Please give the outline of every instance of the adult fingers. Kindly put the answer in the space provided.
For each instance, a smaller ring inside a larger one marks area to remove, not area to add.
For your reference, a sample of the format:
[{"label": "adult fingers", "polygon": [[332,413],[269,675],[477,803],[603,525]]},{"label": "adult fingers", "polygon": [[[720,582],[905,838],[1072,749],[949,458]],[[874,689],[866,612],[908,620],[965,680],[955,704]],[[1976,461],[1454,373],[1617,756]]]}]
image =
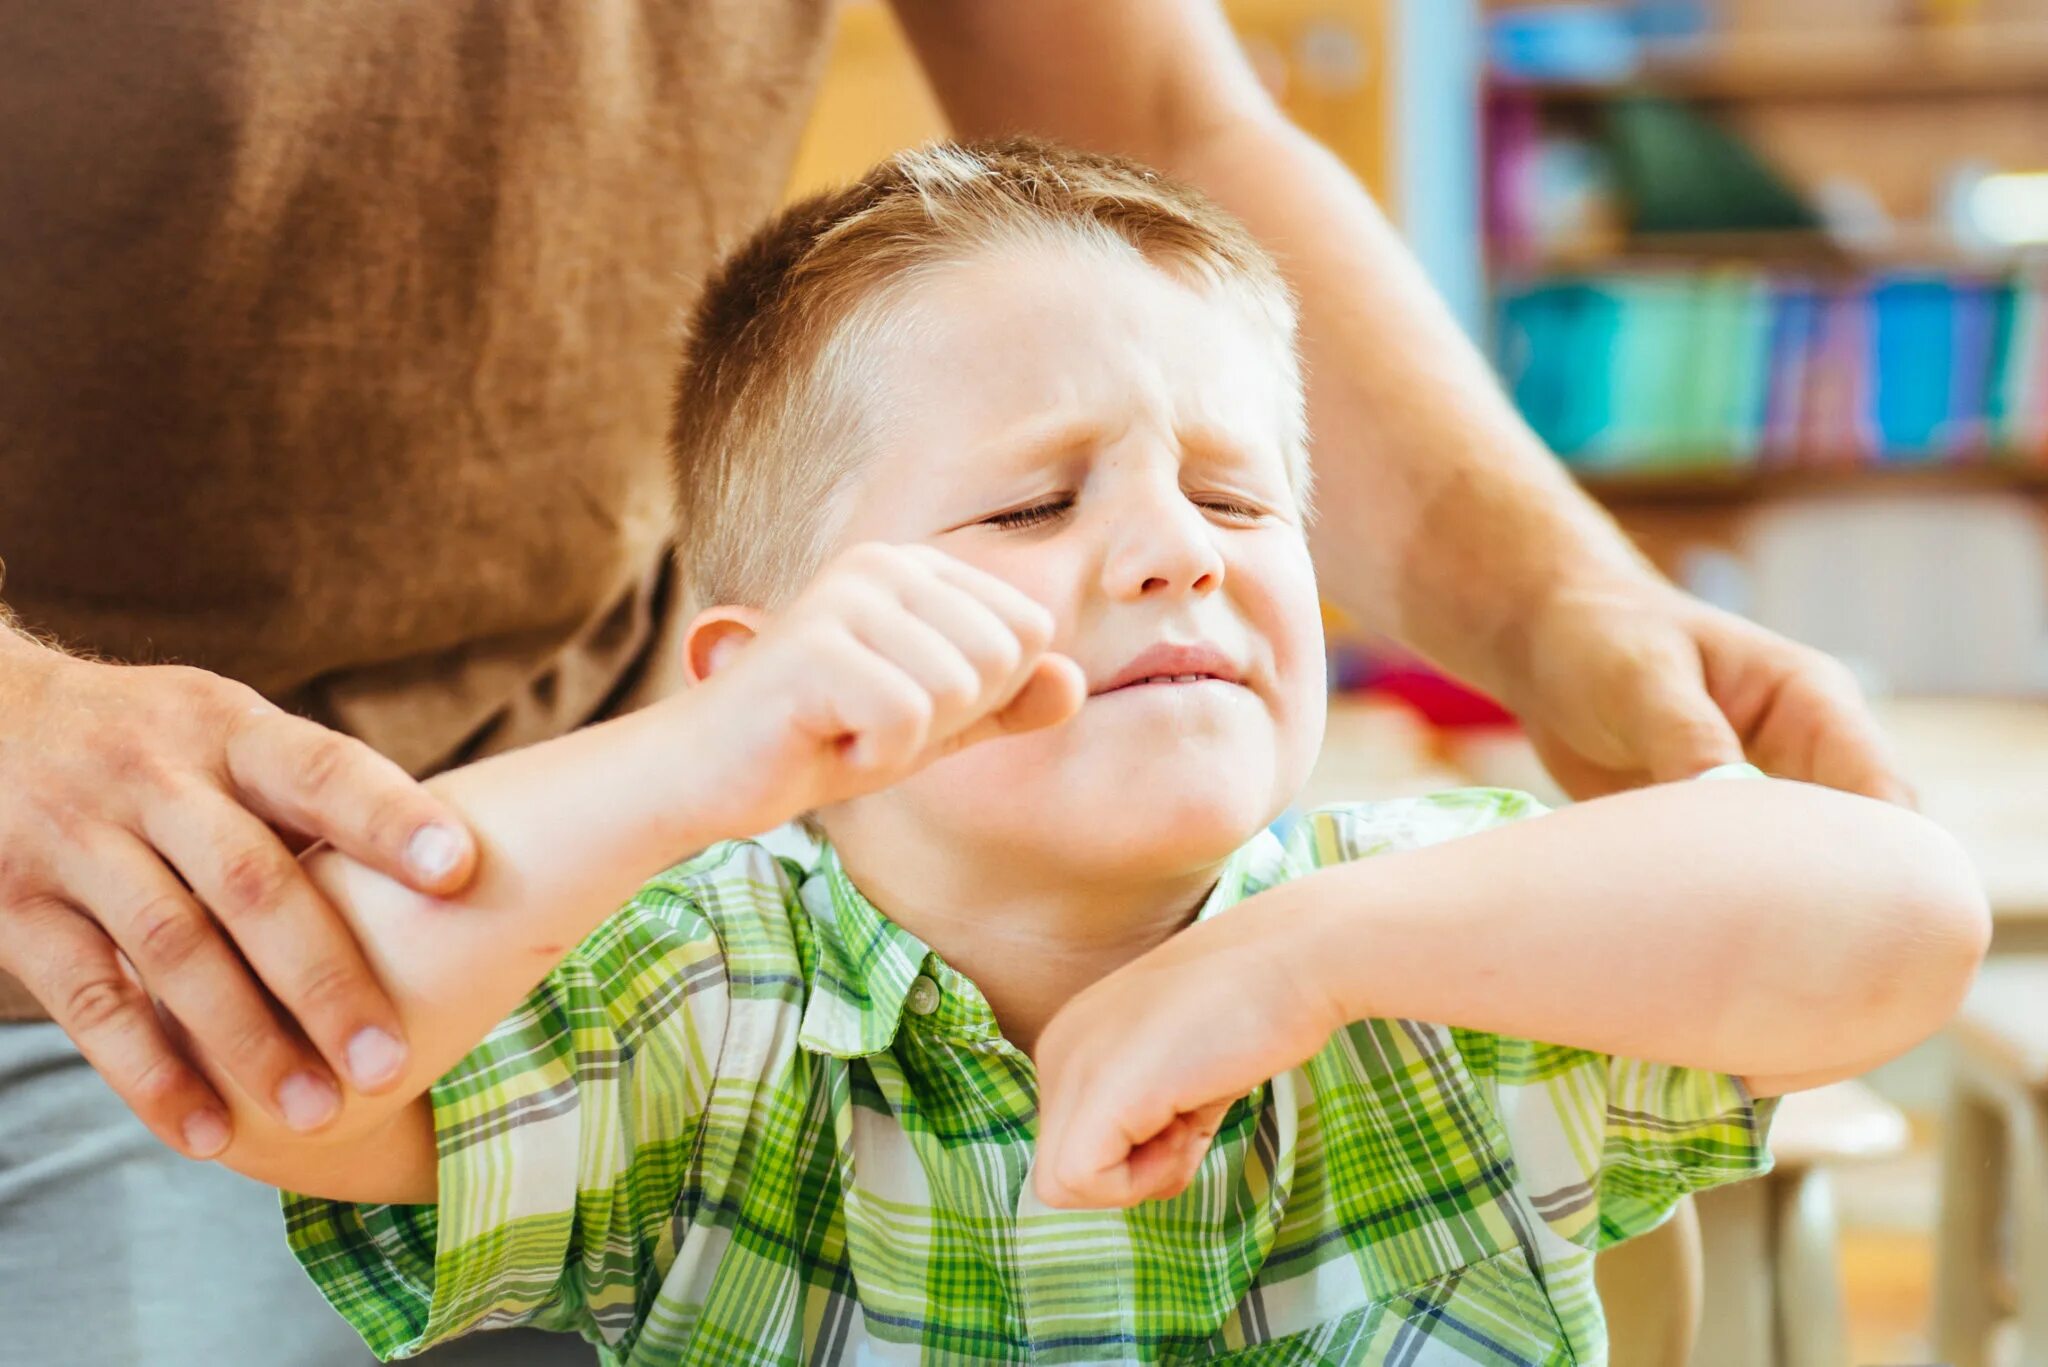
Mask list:
[{"label": "adult fingers", "polygon": [[1917,797],[1901,773],[1893,750],[1848,670],[1825,656],[1792,666],[1776,680],[1764,704],[1753,741],[1759,762],[1772,774],[1804,780],[1912,808],[1917,807]]},{"label": "adult fingers", "polygon": [[1687,779],[1715,766],[1744,760],[1743,744],[1705,684],[1696,650],[1687,638],[1682,645],[1650,656],[1622,683],[1622,696],[1615,700],[1614,727],[1653,783]]},{"label": "adult fingers", "polygon": [[175,1017],[190,1042],[217,1072],[286,1125],[299,1129],[317,1128],[339,1097],[321,1059],[296,1031],[286,1029],[243,957],[227,942],[218,924],[153,852],[125,832],[93,843],[61,873],[70,894],[86,907],[127,958],[146,989]]},{"label": "adult fingers", "polygon": [[227,1147],[231,1134],[227,1109],[191,1063],[173,1046],[146,992],[123,971],[113,942],[85,913],[55,900],[43,899],[9,913],[16,921],[8,967],[25,984],[110,1087],[163,1144],[198,1160],[212,1157]]},{"label": "adult fingers", "polygon": [[229,735],[226,746],[227,777],[249,809],[272,823],[321,837],[356,860],[427,895],[451,895],[467,884],[475,869],[476,851],[473,837],[457,815],[392,762],[358,741],[266,704],[255,704]]},{"label": "adult fingers", "polygon": [[[359,1089],[372,1092],[396,1080],[405,1058],[397,1011],[367,963],[348,923],[318,891],[268,827],[218,790],[198,786],[177,800],[145,813],[145,834],[219,923],[282,1010],[337,1072],[346,1072]],[[331,1100],[334,1085],[324,1069],[301,1069],[273,1081],[288,1092],[281,1102],[295,1128],[306,1128]],[[243,1044],[245,1054],[279,1061],[292,1046],[281,1023],[272,1037]],[[202,1022],[184,1016],[185,1023],[205,1038]],[[252,1092],[268,1100],[271,1091]]]}]

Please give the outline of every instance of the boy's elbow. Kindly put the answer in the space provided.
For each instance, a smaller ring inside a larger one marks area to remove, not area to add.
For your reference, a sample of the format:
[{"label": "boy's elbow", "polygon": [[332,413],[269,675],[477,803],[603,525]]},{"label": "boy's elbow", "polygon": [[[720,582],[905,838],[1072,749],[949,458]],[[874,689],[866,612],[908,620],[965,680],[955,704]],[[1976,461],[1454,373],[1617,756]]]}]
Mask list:
[{"label": "boy's elbow", "polygon": [[1991,943],[1992,919],[1982,879],[1970,857],[1952,835],[1924,817],[1906,814],[1909,831],[1896,847],[1898,867],[1890,975],[1906,996],[1920,1004],[1927,1019],[1927,1033],[1937,1029],[1956,1011]]}]

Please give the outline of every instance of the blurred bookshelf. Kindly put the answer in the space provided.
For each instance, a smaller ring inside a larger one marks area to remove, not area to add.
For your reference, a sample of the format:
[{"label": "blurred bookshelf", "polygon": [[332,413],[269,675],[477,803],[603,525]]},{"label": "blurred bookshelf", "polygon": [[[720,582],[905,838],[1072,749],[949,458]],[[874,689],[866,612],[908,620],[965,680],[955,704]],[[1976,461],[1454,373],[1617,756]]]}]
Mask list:
[{"label": "blurred bookshelf", "polygon": [[[1494,353],[1523,413],[1589,490],[1620,513],[1663,517],[1692,503],[1722,513],[1783,496],[2048,490],[2048,0],[1823,0],[1795,6],[1752,0],[1646,0],[1633,4],[1493,2],[1484,6],[1482,217]],[[1694,516],[1688,525],[1730,542],[1734,533]]]},{"label": "blurred bookshelf", "polygon": [[1601,99],[1632,90],[1703,100],[1770,99],[1798,101],[1870,97],[1889,99],[2037,93],[2048,87],[2048,23],[2017,22],[1906,27],[1893,22],[1866,29],[1842,28],[1838,25],[1823,31],[1781,30],[1704,36],[1676,52],[1646,55],[1635,72],[1585,77],[1500,77],[1499,84],[1559,101]]}]

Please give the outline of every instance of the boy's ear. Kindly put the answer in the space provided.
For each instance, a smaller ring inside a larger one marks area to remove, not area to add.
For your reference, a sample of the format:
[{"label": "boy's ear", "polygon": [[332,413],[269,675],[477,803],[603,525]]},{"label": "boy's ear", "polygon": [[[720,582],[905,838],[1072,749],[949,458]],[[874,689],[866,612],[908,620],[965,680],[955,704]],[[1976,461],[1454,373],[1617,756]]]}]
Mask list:
[{"label": "boy's ear", "polygon": [[683,644],[687,677],[692,685],[700,683],[728,664],[737,653],[758,634],[768,615],[757,609],[742,606],[720,605],[702,611],[687,628]]}]

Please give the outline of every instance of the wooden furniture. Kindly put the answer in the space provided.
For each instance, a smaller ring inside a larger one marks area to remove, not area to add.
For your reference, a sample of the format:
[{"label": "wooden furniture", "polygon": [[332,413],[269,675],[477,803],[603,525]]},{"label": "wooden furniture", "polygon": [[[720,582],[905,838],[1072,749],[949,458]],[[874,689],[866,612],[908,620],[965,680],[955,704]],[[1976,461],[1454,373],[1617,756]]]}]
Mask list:
[{"label": "wooden furniture", "polygon": [[1991,1333],[2008,1317],[2016,1320],[2016,1350],[2003,1360],[2025,1367],[2048,1365],[2048,956],[2028,955],[1989,962],[1949,1033],[1956,1051],[1944,1159],[1936,1300],[1936,1345],[1951,1367],[1987,1367]]},{"label": "wooden furniture", "polygon": [[1894,1157],[1905,1150],[1909,1137],[1905,1115],[1862,1083],[1851,1081],[1783,1097],[1771,1132],[1774,1170],[1763,1179],[1714,1189],[1696,1196],[1704,1257],[1704,1310],[1692,1367],[1849,1367],[1849,1346],[1830,1173],[1842,1164]]},{"label": "wooden furniture", "polygon": [[1896,750],[1902,770],[1916,788],[1922,812],[1954,835],[1973,859],[1983,877],[1994,920],[1993,956],[2048,951],[2048,701],[1977,699],[1894,699],[1877,701],[1874,710]]},{"label": "wooden furniture", "polygon": [[1689,1367],[1698,1335],[1703,1299],[1702,1241],[1696,1204],[1687,1198],[1660,1228],[1600,1254],[1596,1260],[1596,1284],[1607,1319],[1610,1361],[1617,1367]]}]

